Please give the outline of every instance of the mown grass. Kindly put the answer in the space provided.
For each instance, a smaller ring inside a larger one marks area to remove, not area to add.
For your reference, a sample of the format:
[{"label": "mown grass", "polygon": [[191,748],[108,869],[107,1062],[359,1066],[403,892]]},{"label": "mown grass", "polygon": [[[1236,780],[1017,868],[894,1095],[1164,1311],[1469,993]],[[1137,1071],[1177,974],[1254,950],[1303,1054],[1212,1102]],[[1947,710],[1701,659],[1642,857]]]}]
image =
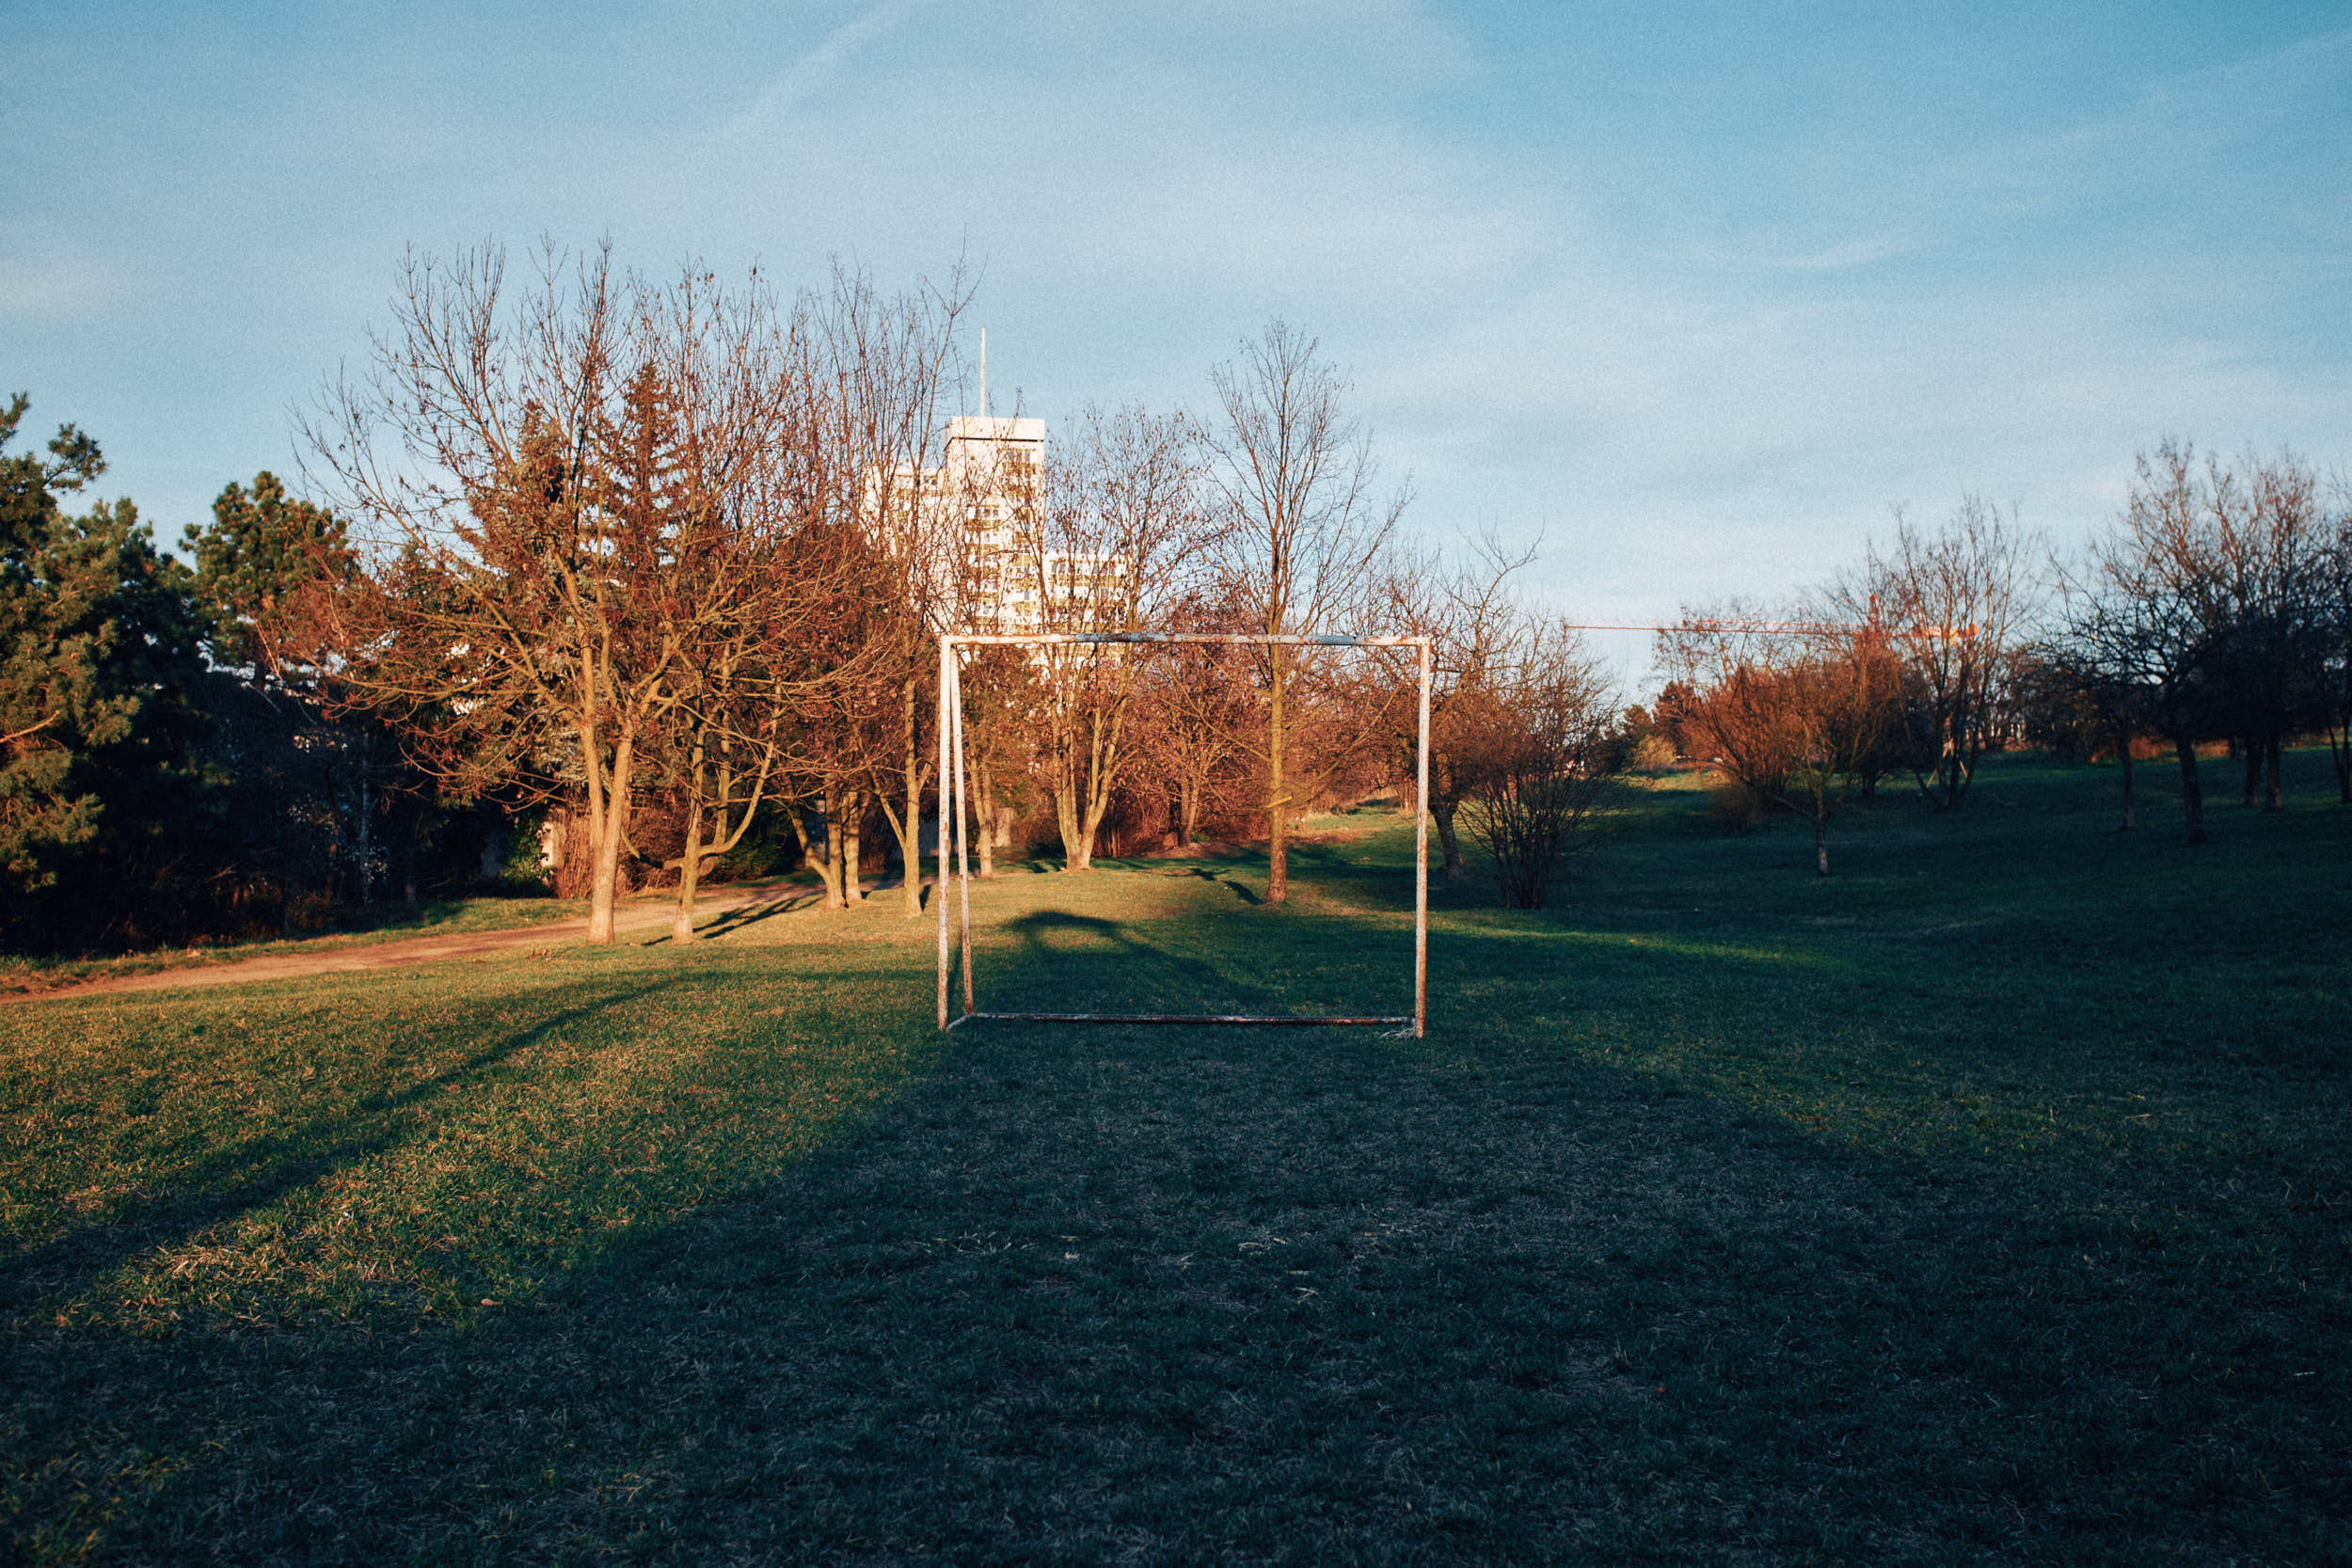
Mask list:
[{"label": "mown grass", "polygon": [[[2352,1267],[2343,955],[2352,826],[2309,758],[2287,814],[2217,811],[2215,846],[2181,848],[2159,797],[2135,836],[2112,832],[2111,775],[2012,758],[1950,817],[1889,798],[1839,827],[1828,881],[1785,828],[1722,838],[1685,780],[1652,790],[1549,912],[1510,914],[1440,889],[1427,1041],[1360,1031],[930,1027],[930,928],[893,911],[730,917],[718,940],[219,990],[33,1002],[0,1014],[4,1508],[12,1551],[26,1561],[1004,1561],[2316,1562],[2349,1559]],[[983,1006],[1402,1009],[1410,951],[1402,832],[1304,847],[1296,898],[1266,909],[1260,862],[1134,863],[1086,879],[1016,874],[976,892]]]},{"label": "mown grass", "polygon": [[365,909],[342,911],[336,927],[288,937],[207,943],[108,955],[0,954],[0,993],[41,992],[86,982],[239,961],[252,958],[344,950],[422,936],[453,935],[549,924],[586,916],[587,901],[496,895],[424,901],[413,906],[389,902]]}]

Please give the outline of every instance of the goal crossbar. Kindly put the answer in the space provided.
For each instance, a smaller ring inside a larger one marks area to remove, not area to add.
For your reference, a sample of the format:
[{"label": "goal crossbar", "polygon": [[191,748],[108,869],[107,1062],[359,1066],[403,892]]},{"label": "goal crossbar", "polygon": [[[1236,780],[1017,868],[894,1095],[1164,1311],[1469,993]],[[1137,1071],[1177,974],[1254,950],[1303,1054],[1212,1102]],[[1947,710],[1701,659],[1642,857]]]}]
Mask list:
[{"label": "goal crossbar", "polygon": [[[1430,637],[1131,631],[1041,633],[946,633],[939,636],[937,878],[934,884],[938,921],[936,1025],[944,1031],[974,1020],[1125,1024],[1278,1025],[1282,1026],[1393,1025],[1423,1038],[1426,1024],[1428,816],[1426,812],[1433,646]],[[1132,1014],[977,1010],[974,1005],[969,853],[965,839],[966,768],[959,648],[972,646],[1060,646],[1148,643],[1414,648],[1418,656],[1413,1010],[1410,1015],[1329,1015]],[[952,881],[957,890],[961,1011],[951,1019],[949,1009],[951,958],[947,892]]]},{"label": "goal crossbar", "polygon": [[944,635],[942,641],[961,646],[1009,645],[1092,645],[1124,643],[1196,643],[1344,647],[1401,647],[1428,645],[1431,640],[1422,636],[1359,636],[1333,634],[1195,633],[1132,631],[1017,634],[956,633]]}]

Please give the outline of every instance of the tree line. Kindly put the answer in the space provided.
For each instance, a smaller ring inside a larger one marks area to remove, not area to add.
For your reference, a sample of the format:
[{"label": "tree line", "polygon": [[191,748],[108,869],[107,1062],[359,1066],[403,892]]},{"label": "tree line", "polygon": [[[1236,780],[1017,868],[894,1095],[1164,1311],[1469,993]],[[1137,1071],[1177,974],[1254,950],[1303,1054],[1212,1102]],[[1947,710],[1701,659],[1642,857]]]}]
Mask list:
[{"label": "tree line", "polygon": [[675,892],[675,937],[691,941],[697,888],[712,874],[810,869],[832,909],[866,902],[878,875],[912,915],[938,808],[937,639],[1008,616],[1043,632],[1412,633],[1434,644],[1427,795],[1417,795],[1412,653],[1279,643],[999,646],[966,650],[961,671],[970,837],[983,870],[1043,839],[1073,872],[1111,854],[1225,837],[1266,840],[1271,902],[1287,896],[1292,829],[1310,810],[1385,794],[1429,817],[1446,877],[1487,873],[1502,903],[1534,908],[1597,830],[1626,770],[1683,757],[1717,771],[1716,809],[1735,826],[1778,812],[1807,819],[1821,873],[1837,814],[1896,779],[1939,811],[1964,803],[1985,752],[2027,742],[2119,759],[2129,827],[2134,760],[2163,745],[2180,760],[2189,838],[2205,836],[2197,750],[2225,741],[2245,761],[2247,800],[2277,808],[2280,747],[2324,734],[2352,802],[2352,509],[2295,457],[2217,459],[2169,442],[2140,458],[2122,513],[2086,551],[2060,561],[2014,515],[1972,496],[1934,528],[1906,518],[1853,569],[1788,604],[1692,608],[1658,639],[1662,693],[1631,710],[1572,628],[1520,592],[1532,556],[1486,536],[1437,553],[1401,535],[1408,487],[1384,484],[1343,374],[1306,335],[1276,321],[1211,374],[1206,411],[1087,407],[1028,461],[980,438],[957,458],[964,280],[888,292],[853,268],[786,296],[760,276],[622,274],[602,250],[510,260],[493,248],[404,262],[389,319],[360,367],[325,386],[299,429],[304,475],[233,483],[168,554],[126,499],[75,506],[105,467],[97,441],[68,423],[39,451],[12,451],[29,400],[0,409],[0,930],[12,947],[94,948],[289,930],[506,878],[587,899],[593,940],[612,941],[619,899],[651,884]]},{"label": "tree line", "polygon": [[1918,528],[1899,514],[1891,546],[1868,551],[1860,568],[1782,607],[1737,603],[1689,610],[1658,639],[1658,663],[1667,679],[1655,711],[1639,719],[1724,776],[1718,809],[1735,823],[1771,812],[1791,812],[1812,823],[1817,869],[1829,873],[1828,828],[1843,805],[1899,778],[1939,811],[1963,803],[1985,752],[2022,743],[2120,763],[2122,828],[2137,826],[2134,761],[2162,746],[2179,764],[2186,841],[2207,840],[2199,751],[2221,743],[2245,763],[2245,802],[2280,809],[2280,749],[2298,736],[2326,737],[2343,800],[2352,804],[2352,506],[2341,483],[2330,492],[2309,465],[2289,454],[2222,460],[2169,440],[2137,458],[2123,509],[2080,553],[2062,557],[1999,507],[1968,496],[1940,528]]},{"label": "tree line", "polygon": [[[691,941],[696,885],[726,861],[816,871],[832,908],[863,902],[872,872],[897,864],[900,908],[919,911],[927,822],[936,816],[936,640],[1016,590],[1040,630],[1424,631],[1440,642],[1432,800],[1450,872],[1465,874],[1454,821],[1486,836],[1506,900],[1535,903],[1620,762],[1613,694],[1579,644],[1508,592],[1517,562],[1473,552],[1460,573],[1401,550],[1404,487],[1385,487],[1340,373],[1311,339],[1277,322],[1213,374],[1209,414],[1089,408],[1025,470],[978,472],[946,461],[968,289],[960,276],[890,293],[852,268],[786,297],[760,276],[622,274],[603,250],[511,261],[488,248],[404,262],[389,318],[361,366],[324,388],[301,424],[302,494],[267,472],[229,487],[172,557],[125,501],[72,507],[104,467],[96,441],[69,424],[39,453],[0,456],[0,858],[7,873],[0,932],[14,946],[114,947],[298,927],[367,904],[446,892],[546,861],[560,890],[588,898],[592,941],[612,941],[618,899],[649,881],[675,887],[675,936]],[[1290,827],[1315,806],[1408,785],[1414,670],[1391,657],[1288,644],[1184,645],[1165,651],[1098,645],[975,650],[962,671],[974,839],[985,864],[1025,823],[1049,823],[1067,868],[1083,872],[1102,849],[1227,833],[1268,839],[1271,901],[1286,896]],[[0,427],[6,448],[29,407],[18,395]]]}]

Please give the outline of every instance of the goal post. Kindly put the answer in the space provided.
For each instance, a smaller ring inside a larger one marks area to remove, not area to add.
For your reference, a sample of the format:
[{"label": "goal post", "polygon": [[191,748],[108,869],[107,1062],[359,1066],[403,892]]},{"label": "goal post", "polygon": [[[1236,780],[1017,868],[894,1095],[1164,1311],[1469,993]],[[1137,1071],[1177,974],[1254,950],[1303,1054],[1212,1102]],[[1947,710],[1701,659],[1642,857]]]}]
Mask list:
[{"label": "goal post", "polygon": [[[975,1019],[1049,1022],[1292,1025],[1391,1025],[1408,1029],[1415,1039],[1425,1037],[1427,984],[1428,779],[1433,641],[1426,635],[1371,636],[1135,631],[1047,633],[942,633],[939,638],[937,772],[939,800],[934,900],[938,917],[936,1022],[943,1031]],[[983,646],[1048,646],[1179,643],[1272,645],[1339,648],[1414,648],[1418,665],[1413,976],[1413,1004],[1410,1015],[1110,1014],[1081,1012],[1011,1012],[976,1009],[973,973],[964,726],[958,649]],[[952,881],[959,911],[954,949],[961,965],[952,965],[947,895]],[[950,967],[960,968],[961,1012],[950,1017]]]}]

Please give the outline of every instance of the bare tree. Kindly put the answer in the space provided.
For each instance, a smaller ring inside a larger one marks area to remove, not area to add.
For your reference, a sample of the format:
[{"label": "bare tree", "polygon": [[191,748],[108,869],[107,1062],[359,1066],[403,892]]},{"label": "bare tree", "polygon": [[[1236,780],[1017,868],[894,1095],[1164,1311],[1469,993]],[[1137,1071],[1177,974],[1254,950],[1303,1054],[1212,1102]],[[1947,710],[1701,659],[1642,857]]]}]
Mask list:
[{"label": "bare tree", "polygon": [[982,878],[994,876],[994,851],[1009,844],[1013,808],[1007,796],[1017,795],[1030,772],[1042,704],[1038,671],[1019,646],[978,646],[967,650],[957,675],[970,769],[969,789],[974,827],[972,841]]},{"label": "bare tree", "polygon": [[[1444,874],[1449,881],[1464,881],[1468,875],[1456,829],[1456,813],[1475,789],[1494,739],[1507,728],[1502,689],[1511,678],[1511,660],[1523,656],[1530,632],[1525,614],[1511,593],[1512,578],[1534,558],[1535,545],[1515,552],[1490,531],[1469,542],[1463,556],[1453,563],[1422,551],[1402,556],[1382,572],[1382,619],[1399,633],[1427,635],[1434,641],[1427,799],[1417,805],[1428,811],[1438,834]],[[1390,730],[1391,768],[1401,780],[1415,777],[1418,743],[1418,715],[1403,713]],[[1388,660],[1391,679],[1417,679],[1407,664]]]},{"label": "bare tree", "polygon": [[1754,630],[1761,617],[1738,610],[1724,615],[1686,614],[1677,628],[1660,635],[1660,663],[1692,693],[1677,704],[1682,732],[1697,752],[1763,801],[1806,817],[1812,826],[1818,874],[1828,876],[1827,829],[1845,802],[1876,773],[1880,747],[1898,712],[1900,671],[1883,641],[1867,628],[1783,625]]},{"label": "bare tree", "polygon": [[353,600],[363,656],[353,663],[353,685],[405,724],[412,755],[441,777],[470,785],[501,777],[553,796],[575,769],[592,857],[590,941],[612,941],[615,894],[642,755],[680,701],[689,657],[720,622],[789,613],[749,540],[790,521],[755,498],[792,411],[777,312],[757,278],[732,290],[690,265],[670,284],[615,279],[604,250],[575,258],[548,249],[529,284],[510,290],[502,251],[463,252],[448,264],[410,257],[368,377],[333,388],[310,426],[310,447],[350,512],[370,530],[371,572]]},{"label": "bare tree", "polygon": [[2219,635],[2213,663],[2234,717],[2246,765],[2246,803],[2275,811],[2282,807],[2281,752],[2287,736],[2327,709],[2327,657],[2332,641],[2327,618],[2331,540],[2314,472],[2288,453],[2266,459],[2249,453],[2235,471],[2208,464],[2209,526],[2221,581]]},{"label": "bare tree", "polygon": [[[857,574],[858,590],[845,600],[827,631],[847,672],[815,701],[802,706],[779,787],[804,863],[819,873],[825,909],[847,909],[862,903],[862,829],[870,806],[876,758],[890,756],[892,723],[902,695],[897,664],[900,654],[897,627],[889,624],[901,610],[892,596],[898,581],[898,568],[879,560],[864,532],[852,530],[842,545],[866,569]],[[812,808],[821,822],[821,839],[811,841],[806,819]]]},{"label": "bare tree", "polygon": [[[1212,376],[1224,420],[1211,436],[1216,498],[1224,513],[1217,549],[1224,581],[1253,631],[1278,636],[1340,630],[1363,614],[1375,569],[1408,497],[1402,491],[1384,500],[1373,495],[1375,468],[1365,434],[1342,409],[1346,379],[1319,355],[1316,342],[1277,319]],[[1302,674],[1311,679],[1328,658],[1322,650],[1272,643],[1260,656],[1260,674],[1267,706],[1264,752],[1269,843],[1268,903],[1281,903],[1287,895],[1286,833],[1290,816],[1315,793],[1319,780],[1311,769],[1302,778],[1290,744],[1301,718],[1295,708]]]},{"label": "bare tree", "polygon": [[766,794],[784,743],[776,732],[783,715],[771,706],[762,720],[729,710],[726,696],[741,690],[734,683],[740,670],[730,651],[722,649],[712,660],[712,679],[679,712],[685,732],[673,753],[682,794],[682,843],[679,855],[662,863],[678,874],[677,899],[671,931],[674,942],[694,941],[693,909],[700,879],[745,836]]},{"label": "bare tree", "polygon": [[1502,904],[1507,908],[1542,909],[1563,860],[1588,844],[1624,764],[1614,733],[1617,697],[1613,683],[1574,632],[1557,625],[1535,624],[1492,652],[1471,702],[1463,705],[1453,740],[1465,790],[1461,813],[1488,853]]},{"label": "bare tree", "polygon": [[2195,748],[2201,739],[2234,734],[2247,744],[2251,797],[2255,768],[2269,765],[2271,804],[2278,801],[2276,753],[2287,728],[2320,702],[2329,642],[2324,618],[2329,554],[2310,473],[2287,457],[2270,465],[2249,458],[2246,477],[2210,458],[2201,465],[2188,444],[2168,440],[2138,458],[2123,513],[2077,570],[2061,576],[2068,646],[2090,678],[2131,692],[2138,711],[2171,740],[2180,765],[2187,842],[2206,842],[2202,785]]},{"label": "bare tree", "polygon": [[2122,800],[2120,831],[2137,830],[2135,747],[2149,729],[2138,688],[2115,678],[2062,634],[2026,649],[2011,680],[2028,739],[2088,759],[2102,750],[2111,751],[2119,764]]},{"label": "bare tree", "polygon": [[[1041,630],[1051,632],[1153,630],[1187,596],[1201,552],[1210,542],[1208,515],[1200,502],[1196,439],[1188,420],[1131,406],[1108,412],[1089,407],[1047,467],[1039,528],[1029,536],[1030,576],[1040,595]],[[1042,645],[1038,709],[1040,757],[1055,804],[1067,871],[1089,869],[1102,822],[1134,759],[1128,723],[1147,650],[1129,644]]]},{"label": "bare tree", "polygon": [[[679,793],[682,843],[679,856],[663,863],[679,873],[674,940],[693,940],[692,912],[698,881],[709,865],[741,842],[774,789],[809,855],[790,777],[808,768],[812,720],[857,697],[863,647],[838,631],[855,625],[864,579],[855,556],[837,547],[850,541],[829,531],[802,529],[782,540],[744,540],[743,545],[761,553],[770,584],[798,587],[793,616],[775,615],[773,601],[745,606],[764,613],[714,619],[684,662],[664,757]],[[836,901],[843,885],[837,854],[819,867]]]},{"label": "bare tree", "polygon": [[1883,556],[1873,546],[1858,578],[1842,583],[1831,594],[1835,612],[1854,623],[1875,626],[1901,662],[1904,713],[1894,736],[1900,762],[1911,769],[1922,793],[1943,809],[1957,805],[1968,791],[1979,757],[1994,738],[2015,648],[2034,611],[2037,586],[2029,562],[2039,555],[2038,542],[1997,508],[1975,494],[1965,496],[1943,528],[1931,534],[1914,527],[1898,508],[1895,541]]},{"label": "bare tree", "polygon": [[[1227,643],[1176,643],[1140,667],[1140,700],[1146,710],[1137,720],[1148,758],[1145,767],[1170,801],[1170,821],[1179,844],[1188,846],[1197,841],[1206,813],[1220,806],[1238,784],[1234,768],[1248,751],[1248,733],[1259,715],[1247,650]],[[1233,631],[1239,624],[1228,606],[1196,594],[1167,613],[1168,629],[1196,632]]]},{"label": "bare tree", "polygon": [[[951,389],[955,328],[970,296],[959,267],[940,289],[925,287],[886,298],[866,274],[836,267],[830,293],[815,306],[815,327],[824,382],[832,510],[853,518],[876,544],[882,567],[869,633],[872,658],[886,671],[894,711],[887,726],[862,725],[871,798],[881,808],[900,850],[903,912],[911,918],[921,913],[920,838],[923,797],[933,768],[933,748],[924,740],[926,674],[935,657],[935,637],[954,628],[963,566],[961,500],[948,492],[942,453],[944,399]],[[853,862],[847,892],[857,897]]]},{"label": "bare tree", "polygon": [[2153,459],[2141,453],[2122,518],[2106,538],[2095,544],[2081,570],[2061,575],[2060,586],[2072,658],[2090,681],[2132,693],[2137,708],[2174,743],[2182,774],[2186,839],[2191,845],[2205,843],[2201,784],[2194,747],[2209,719],[2203,681],[2207,637],[2188,596],[2177,593],[2180,562],[2195,558],[2193,544],[2200,515],[2197,478],[2189,450],[2166,442]]}]

